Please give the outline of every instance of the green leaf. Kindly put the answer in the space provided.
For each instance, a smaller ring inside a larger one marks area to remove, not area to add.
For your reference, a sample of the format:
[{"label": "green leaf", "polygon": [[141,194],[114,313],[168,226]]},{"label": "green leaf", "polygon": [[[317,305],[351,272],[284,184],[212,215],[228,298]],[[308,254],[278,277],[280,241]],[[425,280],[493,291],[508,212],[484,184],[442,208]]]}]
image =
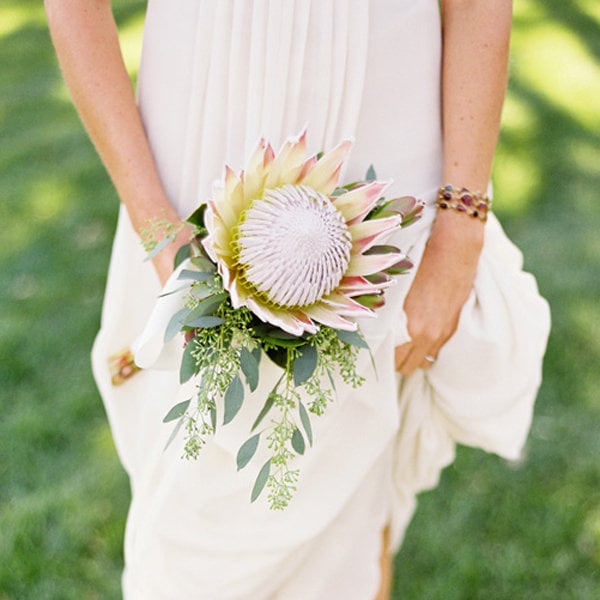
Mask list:
[{"label": "green leaf", "polygon": [[166,297],[181,291],[190,287],[187,283],[179,287],[168,292],[162,293],[157,297],[161,298]]},{"label": "green leaf", "polygon": [[203,281],[201,282],[196,282],[191,285],[190,294],[194,299],[199,300],[206,298],[215,294],[214,288],[209,285],[207,281]]},{"label": "green leaf", "polygon": [[297,454],[303,455],[305,450],[305,442],[301,432],[297,427],[292,434],[291,443],[293,448]]},{"label": "green leaf", "polygon": [[255,482],[251,495],[251,502],[253,502],[259,497],[265,486],[268,480],[270,472],[271,462],[270,458],[263,466],[260,471]]},{"label": "green leaf", "polygon": [[190,242],[180,247],[177,252],[174,259],[174,270],[186,259],[190,258],[191,254],[191,247]]},{"label": "green leaf", "polygon": [[210,416],[213,432],[215,432],[217,427],[217,412],[216,407],[212,406],[210,409]]},{"label": "green leaf", "polygon": [[182,358],[180,369],[180,383],[182,384],[189,380],[192,376],[196,373],[197,367],[195,359],[192,355],[192,351],[194,347],[194,341],[188,343],[183,353]]},{"label": "green leaf", "polygon": [[342,330],[336,330],[336,334],[339,339],[348,344],[361,348],[368,349],[369,347],[367,343],[361,335],[357,332]]},{"label": "green leaf", "polygon": [[208,257],[200,255],[201,256],[195,256],[191,258],[191,262],[199,271],[206,272],[214,273],[216,270],[216,265]]},{"label": "green leaf", "polygon": [[185,220],[196,227],[204,227],[204,215],[206,208],[206,204],[202,204]]},{"label": "green leaf", "polygon": [[268,396],[266,401],[257,418],[252,426],[251,431],[254,431],[268,413],[272,407],[274,403],[274,389]]},{"label": "green leaf", "polygon": [[260,346],[255,346],[251,352],[255,359],[257,363],[259,363],[262,355],[262,350]]},{"label": "green leaf", "polygon": [[163,423],[166,423],[182,417],[185,413],[189,405],[191,400],[189,399],[179,403],[172,407],[163,419]]},{"label": "green leaf", "polygon": [[165,445],[164,450],[166,450],[176,437],[184,422],[184,417],[181,417],[173,429]]},{"label": "green leaf", "polygon": [[192,270],[184,269],[178,274],[178,279],[181,280],[205,281],[212,278],[215,274],[211,272],[204,272]]},{"label": "green leaf", "polygon": [[164,336],[164,343],[168,342],[175,337],[177,333],[181,331],[186,317],[190,312],[188,308],[182,308],[173,315],[170,320],[166,328]]},{"label": "green leaf", "polygon": [[203,328],[208,328],[217,326],[222,324],[224,321],[221,317],[209,316],[202,316],[204,317],[199,317],[188,325],[192,327]]},{"label": "green leaf", "polygon": [[316,348],[310,345],[306,345],[300,348],[301,353],[295,360],[293,366],[293,372],[294,384],[298,386],[308,380],[315,370],[318,362],[318,354]]},{"label": "green leaf", "polygon": [[373,181],[377,179],[376,173],[373,165],[371,164],[368,169],[365,176],[366,181]]},{"label": "green leaf", "polygon": [[286,369],[287,365],[287,350],[283,348],[272,348],[265,351],[268,357],[278,366],[283,369]]},{"label": "green leaf", "polygon": [[242,383],[238,375],[236,375],[228,387],[224,399],[224,417],[223,424],[226,425],[236,416],[242,405],[244,397],[244,391]]},{"label": "green leaf", "polygon": [[299,401],[299,411],[301,422],[306,434],[310,447],[313,443],[313,437],[312,428],[309,415],[303,403]]},{"label": "green leaf", "polygon": [[229,295],[225,292],[220,293],[209,296],[200,301],[190,312],[184,322],[185,325],[193,327],[201,326],[203,325],[196,325],[195,321],[202,317],[213,314],[228,296]]},{"label": "green leaf", "polygon": [[[258,385],[259,379],[259,363],[254,352],[250,352],[246,347],[242,347],[240,353],[240,366],[246,378],[248,386],[251,392],[255,391]],[[258,355],[260,358],[260,353]]]},{"label": "green leaf", "polygon": [[362,253],[367,256],[374,255],[399,254],[401,254],[400,250],[396,246],[390,245],[375,245],[371,247]]},{"label": "green leaf", "polygon": [[153,247],[146,255],[144,259],[144,262],[148,261],[152,259],[170,243],[174,240],[174,236],[172,235],[164,238]]},{"label": "green leaf", "polygon": [[238,471],[242,469],[247,465],[254,455],[257,449],[260,437],[260,433],[256,434],[247,440],[240,448],[237,454],[237,467]]},{"label": "green leaf", "polygon": [[326,371],[327,374],[331,385],[331,387],[336,393],[337,391],[335,381],[331,372],[329,368],[327,368]]}]

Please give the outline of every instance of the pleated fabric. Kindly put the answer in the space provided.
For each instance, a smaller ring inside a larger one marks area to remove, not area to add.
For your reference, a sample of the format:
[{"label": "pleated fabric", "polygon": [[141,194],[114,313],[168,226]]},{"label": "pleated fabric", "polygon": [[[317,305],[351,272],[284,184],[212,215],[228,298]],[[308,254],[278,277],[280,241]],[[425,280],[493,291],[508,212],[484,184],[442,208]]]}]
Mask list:
[{"label": "pleated fabric", "polygon": [[[182,461],[179,441],[163,450],[171,429],[160,422],[171,406],[191,396],[196,381],[180,387],[177,370],[181,345],[161,343],[166,322],[178,300],[177,294],[159,298],[159,283],[132,229],[125,209],[121,209],[108,279],[101,328],[93,349],[93,366],[121,460],[131,479],[132,499],[125,540],[124,596],[129,599],[276,600],[370,600],[379,586],[378,560],[383,526],[391,525],[396,548],[415,507],[415,494],[436,484],[441,469],[452,461],[456,442],[472,445],[516,459],[528,432],[549,325],[548,309],[531,276],[522,272],[522,259],[493,216],[487,224],[484,248],[474,289],[462,313],[458,329],[431,370],[401,380],[393,370],[393,346],[409,339],[402,304],[415,273],[398,279],[377,319],[360,323],[376,360],[376,374],[365,352],[358,362],[367,383],[356,391],[339,384],[337,400],[314,424],[315,446],[297,461],[302,474],[297,494],[287,510],[273,514],[262,501],[248,503],[257,468],[251,465],[237,474],[235,456],[269,390],[279,376],[277,367],[262,360],[259,390],[248,396],[235,421],[220,429],[195,462]],[[139,104],[162,180],[174,205],[183,217],[209,195],[226,162],[238,171],[261,135],[277,146],[306,127],[311,151],[329,149],[343,138],[352,137],[356,142],[344,175],[346,181],[361,178],[372,162],[380,179],[393,179],[390,195],[413,194],[427,201],[424,217],[395,240],[418,265],[435,213],[433,202],[441,174],[440,80],[440,24],[437,0],[150,0],[148,7],[138,91]],[[143,371],[119,387],[111,386],[106,357],[125,347],[133,347]],[[260,449],[254,465],[263,463]]]}]

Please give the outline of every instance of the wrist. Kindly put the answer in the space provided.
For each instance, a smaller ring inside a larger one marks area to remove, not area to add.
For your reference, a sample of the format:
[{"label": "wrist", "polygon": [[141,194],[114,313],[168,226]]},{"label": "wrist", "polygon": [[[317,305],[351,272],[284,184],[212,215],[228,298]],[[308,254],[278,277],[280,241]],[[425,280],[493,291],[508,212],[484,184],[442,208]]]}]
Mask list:
[{"label": "wrist", "polygon": [[479,254],[483,246],[484,237],[485,223],[478,219],[469,218],[463,214],[456,211],[446,210],[438,210],[428,244],[439,247],[446,252],[450,251],[454,252],[458,251],[463,252]]}]

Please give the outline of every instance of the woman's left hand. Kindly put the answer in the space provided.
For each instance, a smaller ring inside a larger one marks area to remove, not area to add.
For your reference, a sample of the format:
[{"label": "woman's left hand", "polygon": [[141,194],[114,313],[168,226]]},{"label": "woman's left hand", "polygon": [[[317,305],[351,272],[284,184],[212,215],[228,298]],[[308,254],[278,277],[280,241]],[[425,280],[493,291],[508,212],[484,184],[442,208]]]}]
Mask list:
[{"label": "woman's left hand", "polygon": [[456,330],[461,310],[471,291],[483,242],[483,222],[476,220],[450,210],[439,212],[414,280],[403,305],[408,321],[407,326],[411,341],[395,348],[395,369],[404,375],[411,375],[416,369],[431,367],[441,348]]}]

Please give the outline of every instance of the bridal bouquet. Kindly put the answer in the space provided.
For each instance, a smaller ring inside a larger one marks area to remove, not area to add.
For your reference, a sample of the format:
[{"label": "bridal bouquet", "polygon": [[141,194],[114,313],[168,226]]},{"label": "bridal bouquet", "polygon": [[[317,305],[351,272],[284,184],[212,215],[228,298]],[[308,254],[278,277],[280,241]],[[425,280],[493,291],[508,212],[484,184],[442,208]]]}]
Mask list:
[{"label": "bridal bouquet", "polygon": [[[194,397],[175,405],[164,418],[164,422],[177,421],[170,443],[182,429],[185,433],[184,457],[195,458],[218,426],[231,423],[242,406],[247,390],[254,393],[259,383],[259,362],[267,357],[281,368],[280,378],[258,407],[254,423],[237,455],[238,470],[248,465],[261,444],[266,444],[268,459],[259,470],[250,498],[253,502],[266,487],[271,509],[286,508],[295,490],[300,472],[292,467],[294,458],[314,443],[310,415],[322,415],[335,394],[334,374],[355,388],[364,381],[355,368],[358,351],[369,348],[358,330],[355,318],[375,316],[374,310],[384,304],[383,291],[393,283],[392,276],[406,272],[413,265],[397,248],[383,243],[394,232],[418,218],[423,205],[410,196],[387,201],[381,196],[388,184],[377,181],[371,166],[365,180],[339,186],[340,171],[352,145],[345,140],[327,153],[306,157],[306,134],[287,141],[277,153],[262,139],[240,174],[225,166],[224,179],[213,187],[213,197],[198,207],[188,220],[196,230],[191,243],[180,250],[176,262],[180,269],[178,276],[186,290],[184,305],[173,315],[165,333],[165,342],[182,333],[185,345],[180,368],[180,382],[198,377]],[[158,252],[172,237],[168,235],[151,250]]]}]

